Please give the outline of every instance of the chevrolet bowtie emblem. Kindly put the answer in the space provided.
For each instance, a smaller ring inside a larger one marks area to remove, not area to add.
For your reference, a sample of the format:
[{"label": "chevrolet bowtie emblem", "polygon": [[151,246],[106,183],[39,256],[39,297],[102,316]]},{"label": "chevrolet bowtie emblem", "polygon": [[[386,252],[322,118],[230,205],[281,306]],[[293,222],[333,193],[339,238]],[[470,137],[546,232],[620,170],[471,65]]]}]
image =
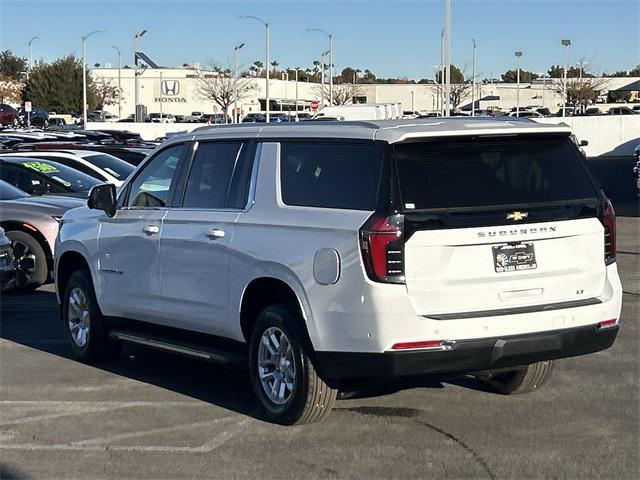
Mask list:
[{"label": "chevrolet bowtie emblem", "polygon": [[528,217],[528,212],[527,212],[513,211],[515,212],[508,213],[506,217],[507,220],[510,220],[519,221],[523,219]]}]

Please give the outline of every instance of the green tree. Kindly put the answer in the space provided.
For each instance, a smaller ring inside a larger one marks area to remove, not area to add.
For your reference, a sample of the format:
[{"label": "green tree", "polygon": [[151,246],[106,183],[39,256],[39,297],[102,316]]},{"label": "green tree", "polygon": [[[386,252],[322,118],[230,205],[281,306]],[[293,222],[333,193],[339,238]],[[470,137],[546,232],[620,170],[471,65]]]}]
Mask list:
[{"label": "green tree", "polygon": [[[511,70],[507,70],[505,73],[501,74],[502,81],[506,83],[517,83],[517,72],[516,68]],[[532,72],[525,70],[520,69],[520,81],[523,83],[531,83],[534,79],[538,78],[538,75]]]},{"label": "green tree", "polygon": [[[39,62],[32,70],[28,81],[23,92],[23,100],[28,100],[42,107],[46,110],[67,113],[82,113],[82,63],[72,54],[50,63]],[[95,90],[91,77],[87,74],[87,95],[88,111],[93,110],[96,105]]]},{"label": "green tree", "polygon": [[636,66],[636,67],[629,71],[629,76],[634,77],[640,77],[640,64]]},{"label": "green tree", "polygon": [[11,50],[5,50],[0,53],[0,74],[1,74],[12,79],[19,80],[21,72],[25,72],[27,69],[27,62],[25,58],[14,55]]},{"label": "green tree", "polygon": [[[456,66],[452,64],[450,72],[450,80],[451,84],[462,84],[466,82],[465,77],[462,71]],[[436,79],[437,83],[443,83],[441,78],[443,73],[439,69],[436,75]]]}]

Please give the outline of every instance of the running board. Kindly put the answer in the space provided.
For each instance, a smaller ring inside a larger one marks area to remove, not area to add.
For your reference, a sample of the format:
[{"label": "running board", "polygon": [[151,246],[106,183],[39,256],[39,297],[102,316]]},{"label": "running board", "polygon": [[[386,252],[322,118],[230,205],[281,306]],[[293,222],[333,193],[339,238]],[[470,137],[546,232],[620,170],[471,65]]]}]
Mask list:
[{"label": "running board", "polygon": [[146,335],[142,335],[136,332],[117,330],[112,330],[109,334],[110,338],[120,341],[137,344],[169,352],[188,356],[220,364],[225,364],[237,366],[247,366],[247,356],[239,352],[235,352],[230,350],[218,349],[206,346],[194,345],[189,343],[177,341],[169,338]]}]

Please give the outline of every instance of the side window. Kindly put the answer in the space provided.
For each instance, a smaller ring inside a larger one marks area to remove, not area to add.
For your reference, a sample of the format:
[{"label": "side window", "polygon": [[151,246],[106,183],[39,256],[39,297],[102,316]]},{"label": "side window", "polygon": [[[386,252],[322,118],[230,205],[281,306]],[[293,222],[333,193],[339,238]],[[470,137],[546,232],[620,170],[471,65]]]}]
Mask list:
[{"label": "side window", "polygon": [[282,142],[280,166],[281,172],[281,192],[284,203],[288,205],[363,210],[373,210],[375,206],[377,168],[376,167],[374,142],[323,142],[305,141],[303,142]]},{"label": "side window", "polygon": [[167,206],[170,199],[170,193],[177,179],[177,168],[184,149],[184,144],[180,144],[168,148],[162,151],[151,160],[136,177],[130,185],[127,205],[130,207],[163,207]]},{"label": "side window", "polygon": [[99,180],[104,180],[98,173],[87,166],[64,157],[57,157],[41,156],[36,157],[41,158],[67,166]]},{"label": "side window", "polygon": [[236,165],[242,153],[243,143],[239,141],[200,142],[191,166],[185,190],[182,206],[186,208],[225,208],[232,176]]}]

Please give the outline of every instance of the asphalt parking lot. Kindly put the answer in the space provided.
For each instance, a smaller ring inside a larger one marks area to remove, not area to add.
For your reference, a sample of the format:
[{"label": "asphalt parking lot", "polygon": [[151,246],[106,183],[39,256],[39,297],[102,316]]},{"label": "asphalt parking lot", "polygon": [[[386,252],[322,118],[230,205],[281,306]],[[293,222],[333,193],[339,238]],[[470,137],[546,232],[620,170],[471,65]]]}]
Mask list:
[{"label": "asphalt parking lot", "polygon": [[59,321],[53,288],[49,285],[30,295],[2,296],[0,338],[0,479],[55,478],[167,478],[582,478],[637,478],[640,465],[640,335],[638,324],[640,309],[640,220],[636,203],[620,202],[618,225],[618,264],[625,292],[620,334],[612,349],[588,356],[558,361],[553,378],[543,389],[526,396],[503,397],[486,391],[471,377],[423,380],[375,391],[339,403],[326,423],[301,427],[278,427],[262,420],[252,398],[246,373],[160,353],[128,348],[116,363],[94,367],[72,361]]}]

